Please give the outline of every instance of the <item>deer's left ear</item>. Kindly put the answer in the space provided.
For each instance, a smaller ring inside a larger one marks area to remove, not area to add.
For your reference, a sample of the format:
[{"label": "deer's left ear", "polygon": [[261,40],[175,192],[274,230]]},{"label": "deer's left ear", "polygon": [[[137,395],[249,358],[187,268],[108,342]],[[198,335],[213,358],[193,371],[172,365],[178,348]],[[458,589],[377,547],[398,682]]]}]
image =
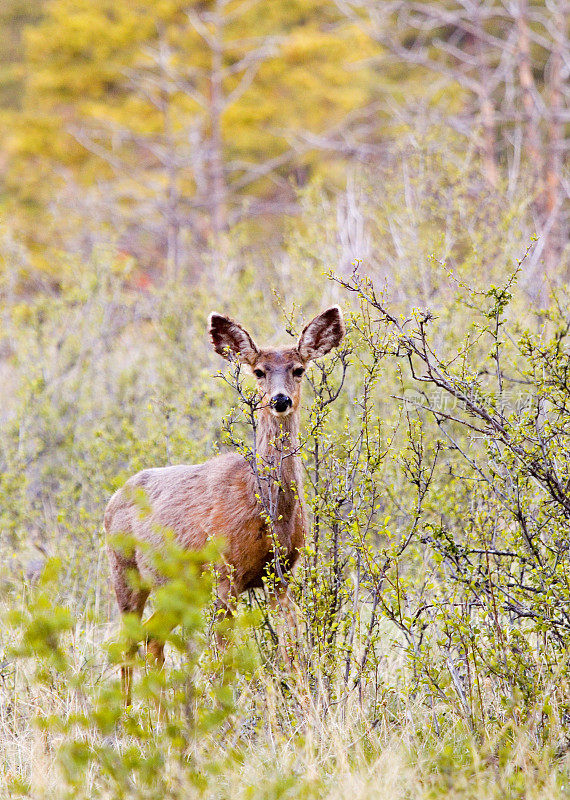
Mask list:
[{"label": "deer's left ear", "polygon": [[314,359],[324,355],[340,344],[345,334],[345,326],[340,306],[333,306],[315,317],[303,330],[298,342],[297,349],[302,359],[306,361]]},{"label": "deer's left ear", "polygon": [[241,325],[230,318],[213,312],[208,319],[208,330],[212,344],[217,353],[229,360],[237,359],[242,362],[252,363],[259,351],[251,336]]}]

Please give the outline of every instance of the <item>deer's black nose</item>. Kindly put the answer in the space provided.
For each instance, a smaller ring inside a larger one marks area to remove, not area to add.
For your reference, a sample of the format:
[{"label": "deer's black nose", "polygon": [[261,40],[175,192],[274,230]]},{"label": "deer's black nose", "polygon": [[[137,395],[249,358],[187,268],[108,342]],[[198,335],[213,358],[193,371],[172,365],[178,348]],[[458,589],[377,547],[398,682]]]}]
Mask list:
[{"label": "deer's black nose", "polygon": [[292,402],[291,398],[286,395],[282,394],[276,394],[271,400],[271,404],[278,413],[282,413],[292,406]]}]

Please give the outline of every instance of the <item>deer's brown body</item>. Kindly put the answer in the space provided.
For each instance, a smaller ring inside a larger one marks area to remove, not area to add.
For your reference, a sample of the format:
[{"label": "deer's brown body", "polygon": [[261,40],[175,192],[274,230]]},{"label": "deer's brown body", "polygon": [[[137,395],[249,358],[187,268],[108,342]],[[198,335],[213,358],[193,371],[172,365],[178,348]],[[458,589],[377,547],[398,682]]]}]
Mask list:
[{"label": "deer's brown body", "polygon": [[[184,465],[144,470],[133,477],[111,499],[105,515],[105,529],[109,535],[127,532],[137,540],[151,543],[158,548],[162,540],[161,530],[168,529],[173,531],[178,542],[184,548],[201,549],[211,537],[222,538],[228,545],[224,556],[230,573],[224,579],[236,595],[248,589],[259,587],[272,547],[272,537],[260,515],[256,478],[248,461],[239,454],[228,454],[199,465]],[[303,544],[306,516],[302,501],[292,487],[302,485],[297,455],[291,455],[283,469],[283,488],[278,501],[278,514],[281,518],[276,533],[288,567],[292,567]],[[110,554],[114,585],[120,610],[136,612],[144,603],[141,593],[134,589],[132,578],[125,574],[125,570],[136,570],[150,583],[160,582],[160,576],[154,573],[142,552],[138,550],[128,559],[111,549]],[[152,509],[151,514],[143,516],[132,499],[135,489],[143,489]]]},{"label": "deer's brown body", "polygon": [[[298,452],[298,433],[301,378],[307,362],[339,344],[344,334],[344,326],[340,309],[333,307],[317,317],[305,328],[296,348],[259,349],[243,328],[227,317],[211,314],[209,332],[216,351],[228,358],[237,359],[249,365],[257,379],[264,402],[259,412],[256,448],[256,467],[240,454],[223,455],[198,465],[182,465],[144,470],[131,478],[111,499],[106,510],[104,524],[107,535],[126,534],[152,548],[161,548],[163,529],[171,530],[182,548],[201,549],[212,536],[225,541],[224,563],[219,566],[218,599],[221,606],[231,613],[231,599],[247,589],[261,587],[268,563],[275,560],[274,539],[279,543],[277,572],[286,573],[293,568],[304,541],[307,519],[302,496],[302,470]],[[113,584],[121,612],[141,615],[152,586],[163,580],[153,569],[141,547],[127,555],[111,545],[108,549]],[[134,498],[137,490],[143,490],[151,512],[143,516]],[[163,658],[163,643],[151,641],[149,648],[161,664]],[[131,667],[125,665],[123,675],[127,697],[130,693]],[[264,491],[271,506],[272,532],[268,526]],[[267,479],[260,481],[260,469]]]}]

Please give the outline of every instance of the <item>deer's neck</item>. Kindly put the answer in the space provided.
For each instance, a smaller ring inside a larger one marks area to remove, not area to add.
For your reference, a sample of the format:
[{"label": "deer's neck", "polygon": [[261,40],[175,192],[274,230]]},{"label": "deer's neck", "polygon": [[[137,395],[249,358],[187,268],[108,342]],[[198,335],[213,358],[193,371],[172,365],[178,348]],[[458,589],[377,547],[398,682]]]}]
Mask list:
[{"label": "deer's neck", "polygon": [[302,475],[299,453],[299,415],[298,411],[283,417],[277,417],[266,408],[261,411],[258,429],[257,454],[262,466],[271,472],[274,480],[279,483],[283,492],[295,487],[300,491]]},{"label": "deer's neck", "polygon": [[257,446],[257,488],[264,511],[271,521],[272,529],[285,553],[289,555],[298,553],[298,548],[302,546],[305,534],[306,522],[303,496],[301,460],[299,456],[299,416],[297,412],[282,418],[275,417],[268,409],[263,409],[258,429]]}]

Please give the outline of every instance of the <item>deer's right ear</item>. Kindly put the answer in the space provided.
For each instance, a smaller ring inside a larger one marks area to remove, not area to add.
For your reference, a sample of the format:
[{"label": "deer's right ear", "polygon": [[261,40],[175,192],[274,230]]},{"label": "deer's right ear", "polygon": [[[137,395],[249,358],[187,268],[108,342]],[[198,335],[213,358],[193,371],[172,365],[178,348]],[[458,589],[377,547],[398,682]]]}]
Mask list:
[{"label": "deer's right ear", "polygon": [[212,344],[217,353],[230,361],[236,359],[242,362],[252,363],[259,351],[251,337],[243,327],[227,316],[211,313],[208,319],[208,330]]},{"label": "deer's right ear", "polygon": [[306,361],[317,358],[326,354],[333,348],[339,345],[345,334],[345,327],[342,312],[339,306],[333,306],[315,317],[302,331],[297,347],[300,357]]}]

